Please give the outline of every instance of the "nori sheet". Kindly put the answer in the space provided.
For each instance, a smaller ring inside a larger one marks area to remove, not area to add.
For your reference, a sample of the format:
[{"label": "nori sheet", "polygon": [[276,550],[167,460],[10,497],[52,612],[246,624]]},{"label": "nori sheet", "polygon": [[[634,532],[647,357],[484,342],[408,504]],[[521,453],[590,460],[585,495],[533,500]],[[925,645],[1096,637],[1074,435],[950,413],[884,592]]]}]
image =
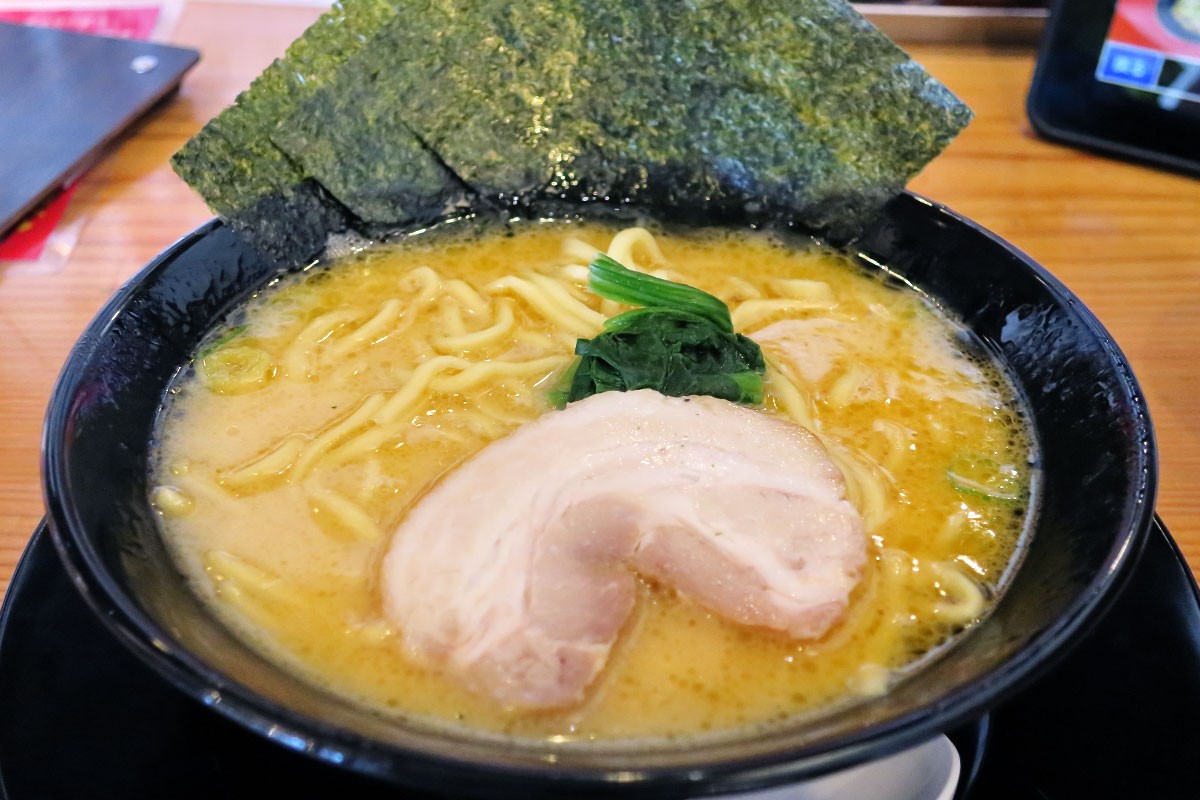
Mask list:
[{"label": "nori sheet", "polygon": [[383,24],[401,11],[391,0],[349,0],[337,2],[312,25],[242,93],[177,152],[170,162],[177,173],[204,198],[211,209],[234,227],[261,252],[283,263],[314,255],[324,248],[328,233],[346,228],[348,218],[341,206],[270,141],[270,133],[303,99],[336,73],[337,66],[366,45]]},{"label": "nori sheet", "polygon": [[[286,56],[313,66],[301,87],[263,74],[242,102],[264,117],[254,128],[229,110],[230,125],[214,119],[214,133],[239,143],[238,133],[257,137],[243,146],[255,180],[269,179],[266,196],[282,199],[300,212],[274,224],[279,229],[326,214],[349,213],[348,224],[374,230],[428,219],[465,197],[504,205],[547,198],[754,217],[784,216],[815,232],[845,238],[859,229],[969,122],[971,111],[843,0],[792,0],[784,8],[758,0],[696,0],[645,4],[644,0],[474,0],[343,0],[346,18],[361,5],[373,8],[357,47],[306,33]],[[216,175],[197,187],[215,209],[255,227],[256,206],[217,187],[226,150],[206,143],[204,167]],[[288,173],[255,162],[261,151],[288,166]],[[280,100],[267,99],[268,87],[282,92]],[[316,206],[292,193],[310,193]]]},{"label": "nori sheet", "polygon": [[796,0],[778,5],[750,0],[704,0],[678,5],[601,0],[587,5],[590,60],[584,78],[598,125],[607,134],[577,160],[574,171],[584,194],[603,194],[657,206],[704,212],[782,213],[812,230],[846,236],[857,231],[970,121],[971,111],[848,4],[839,0]]},{"label": "nori sheet", "polygon": [[490,197],[516,195],[546,186],[554,173],[562,133],[571,137],[569,157],[574,156],[581,133],[595,126],[557,124],[552,115],[570,92],[575,49],[582,40],[579,9],[561,1],[511,4],[508,0],[475,0],[465,12],[454,1],[407,3],[406,12],[384,27],[369,49],[348,60],[333,79],[307,99],[273,135],[275,141],[356,215],[369,222],[397,223],[440,208],[434,200],[454,200],[453,190],[438,196],[439,180],[421,161],[432,156],[448,170],[460,197],[469,193]]}]

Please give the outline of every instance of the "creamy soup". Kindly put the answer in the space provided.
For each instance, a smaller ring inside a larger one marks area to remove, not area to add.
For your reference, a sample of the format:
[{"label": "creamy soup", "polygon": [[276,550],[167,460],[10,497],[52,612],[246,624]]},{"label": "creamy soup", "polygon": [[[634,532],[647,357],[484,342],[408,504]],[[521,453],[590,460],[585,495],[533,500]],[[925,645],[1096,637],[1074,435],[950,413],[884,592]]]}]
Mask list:
[{"label": "creamy soup", "polygon": [[[342,256],[266,286],[209,339],[170,392],[161,415],[152,497],[172,552],[197,593],[247,642],[313,682],[381,712],[531,737],[597,738],[687,735],[776,722],[879,693],[986,613],[1017,559],[1030,514],[1034,448],[1018,400],[1006,378],[960,328],[882,270],[866,270],[843,255],[754,233],[721,231],[670,233],[565,222],[514,222],[500,229],[464,221]],[[759,413],[787,419],[813,432],[845,477],[847,496],[866,524],[868,560],[843,619],[818,640],[795,640],[778,632],[732,623],[672,589],[642,579],[634,611],[601,675],[580,704],[530,712],[505,707],[430,664],[411,660],[383,610],[379,572],[392,532],[432,485],[489,444],[553,409],[548,398],[571,362],[576,339],[593,337],[620,307],[586,289],[586,263],[599,249],[629,266],[706,290],[728,303],[736,329],[760,341],[767,361],[766,400]]]}]

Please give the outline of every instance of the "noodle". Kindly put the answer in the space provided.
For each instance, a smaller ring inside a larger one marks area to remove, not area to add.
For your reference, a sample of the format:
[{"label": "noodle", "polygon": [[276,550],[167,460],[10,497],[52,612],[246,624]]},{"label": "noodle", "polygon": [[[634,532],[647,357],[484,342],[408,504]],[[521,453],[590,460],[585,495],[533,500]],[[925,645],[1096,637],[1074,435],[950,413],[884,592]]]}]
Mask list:
[{"label": "noodle", "polygon": [[573,296],[562,284],[548,276],[533,274],[528,278],[565,311],[575,316],[589,328],[588,336],[595,335],[603,326],[606,316],[590,308]]},{"label": "noodle", "polygon": [[731,294],[729,301],[736,306],[740,303],[749,300],[758,299],[762,297],[762,291],[746,280],[737,276],[730,277]]},{"label": "noodle", "polygon": [[837,305],[837,298],[829,284],[823,281],[800,279],[780,279],[769,282],[770,288],[783,297],[804,302],[808,308],[827,310],[833,310]]},{"label": "noodle", "polygon": [[456,356],[434,356],[416,367],[411,376],[405,382],[402,388],[391,396],[372,417],[372,421],[380,424],[393,422],[409,411],[426,394],[435,375],[448,370],[465,370],[472,366],[472,361]]},{"label": "noodle", "polygon": [[330,359],[338,360],[345,359],[353,353],[373,344],[388,334],[400,319],[403,305],[399,299],[391,299],[384,303],[376,314],[356,329],[328,347]]},{"label": "noodle", "polygon": [[231,553],[219,550],[208,552],[205,561],[206,568],[214,582],[218,584],[230,582],[242,589],[249,589],[258,594],[278,598],[287,598],[288,594],[280,577],[250,563]]},{"label": "noodle", "polygon": [[399,282],[400,287],[411,290],[416,289],[418,294],[410,306],[417,309],[433,301],[442,288],[442,279],[436,271],[427,266],[419,266],[407,273]]},{"label": "noodle", "polygon": [[891,421],[880,419],[873,420],[871,430],[883,434],[887,444],[887,449],[885,454],[880,460],[883,467],[890,470],[896,469],[906,454],[911,452],[915,445],[916,434],[912,429]]},{"label": "noodle", "polygon": [[633,227],[622,230],[613,237],[607,250],[607,254],[620,263],[632,269],[637,269],[642,263],[634,255],[635,249],[646,253],[649,257],[649,264],[660,264],[666,261],[654,237],[647,229],[640,227]]},{"label": "noodle", "polygon": [[160,486],[153,489],[151,495],[151,506],[166,517],[173,518],[186,516],[193,510],[195,505],[194,501],[189,495],[179,488],[174,486]]},{"label": "noodle", "polygon": [[351,435],[360,428],[376,419],[375,415],[384,406],[385,398],[378,394],[368,395],[356,410],[311,441],[303,450],[294,467],[297,474],[302,477],[309,471],[320,456]]},{"label": "noodle", "polygon": [[328,515],[338,524],[351,532],[357,540],[365,542],[381,542],[385,534],[361,506],[332,489],[325,488],[318,491],[309,491],[308,496],[315,513],[319,515]]},{"label": "noodle", "polygon": [[578,337],[591,337],[597,332],[599,325],[594,325],[577,315],[574,308],[563,303],[556,297],[551,297],[540,287],[528,280],[514,276],[501,279],[487,286],[488,291],[495,292],[511,291],[526,301],[547,319],[559,327]]},{"label": "noodle", "polygon": [[826,395],[826,401],[834,407],[840,408],[850,404],[870,377],[870,372],[860,364],[851,364],[834,382]]},{"label": "noodle", "polygon": [[936,606],[936,613],[948,624],[956,626],[966,625],[978,619],[984,609],[985,597],[977,583],[951,563],[943,562],[935,562],[929,565],[937,578],[936,586],[943,598]]},{"label": "noodle", "polygon": [[440,312],[441,330],[448,333],[452,336],[462,336],[468,331],[462,315],[461,306],[452,301],[444,301],[439,304]]},{"label": "noodle", "polygon": [[568,358],[561,356],[550,356],[545,358],[522,362],[513,363],[494,361],[474,364],[464,368],[455,375],[440,377],[430,383],[437,391],[460,392],[487,382],[498,382],[507,377],[523,375],[533,373],[545,376],[565,366],[568,362]]},{"label": "noodle", "polygon": [[487,314],[490,310],[490,302],[464,280],[456,279],[445,282],[444,289],[448,296],[454,298],[471,312],[477,314]]},{"label": "noodle", "polygon": [[318,344],[328,338],[340,327],[354,322],[357,316],[354,312],[344,311],[335,311],[323,315],[311,321],[297,336],[293,345],[286,350],[283,359],[285,375],[294,380],[311,380],[313,376],[315,353]]},{"label": "noodle", "polygon": [[582,266],[583,270],[581,280],[586,281],[587,274],[586,272],[587,266],[602,250],[580,239],[573,237],[569,237],[563,242],[562,253],[568,258],[581,263],[573,266]]},{"label": "noodle", "polygon": [[[897,291],[827,252],[799,252],[761,237],[719,233],[696,237],[656,235],[651,229],[524,223],[512,236],[479,237],[443,251],[436,236],[353,254],[332,268],[294,277],[239,316],[245,327],[229,345],[246,349],[254,378],[227,391],[186,377],[165,410],[151,496],[172,551],[198,590],[241,635],[307,677],[382,712],[424,715],[521,735],[604,738],[682,733],[752,724],[886,691],[896,673],[987,613],[1022,530],[1015,508],[956,492],[946,468],[965,452],[991,454],[999,464],[1027,464],[1028,447],[1002,378],[959,350],[955,332],[914,294]],[[522,716],[488,705],[441,674],[409,661],[382,613],[374,571],[395,524],[435,481],[486,445],[549,411],[547,394],[571,365],[576,339],[594,336],[623,305],[587,293],[587,263],[604,251],[629,267],[687,282],[728,302],[736,330],[752,337],[777,321],[797,326],[794,334],[766,337],[765,412],[787,418],[815,434],[844,478],[846,496],[863,517],[870,543],[868,563],[844,620],[820,640],[799,642],[734,625],[657,585],[642,584],[639,604],[597,692],[582,706],[562,713]]]},{"label": "noodle", "polygon": [[282,478],[290,471],[305,449],[307,437],[294,433],[284,438],[269,450],[249,463],[224,471],[218,472],[218,480],[221,486],[236,492],[252,491],[256,488],[265,489],[268,483]]},{"label": "noodle", "polygon": [[498,312],[495,321],[488,320],[488,326],[474,332],[463,332],[456,335],[435,337],[432,344],[443,353],[459,353],[496,344],[501,338],[506,336],[511,332],[515,320],[512,301],[505,299],[497,302]]},{"label": "noodle", "polygon": [[847,495],[853,504],[858,508],[866,523],[868,531],[877,530],[891,514],[887,484],[879,467],[866,461],[865,456],[852,453],[839,445],[829,445],[829,456],[839,467],[846,481]]},{"label": "noodle", "polygon": [[762,326],[767,321],[816,309],[829,308],[826,304],[806,298],[789,298],[778,299],[751,299],[740,304],[731,312],[735,328],[746,332]]}]

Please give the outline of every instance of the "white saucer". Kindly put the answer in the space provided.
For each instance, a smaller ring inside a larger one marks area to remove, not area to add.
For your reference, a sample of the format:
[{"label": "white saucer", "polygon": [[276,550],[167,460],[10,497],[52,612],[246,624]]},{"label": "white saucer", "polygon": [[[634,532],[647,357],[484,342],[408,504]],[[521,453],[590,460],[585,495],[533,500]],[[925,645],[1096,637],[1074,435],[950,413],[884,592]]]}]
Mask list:
[{"label": "white saucer", "polygon": [[722,796],[719,800],[952,800],[956,791],[961,769],[960,757],[953,743],[943,734],[919,745],[878,760],[872,761],[798,784],[746,793]]}]

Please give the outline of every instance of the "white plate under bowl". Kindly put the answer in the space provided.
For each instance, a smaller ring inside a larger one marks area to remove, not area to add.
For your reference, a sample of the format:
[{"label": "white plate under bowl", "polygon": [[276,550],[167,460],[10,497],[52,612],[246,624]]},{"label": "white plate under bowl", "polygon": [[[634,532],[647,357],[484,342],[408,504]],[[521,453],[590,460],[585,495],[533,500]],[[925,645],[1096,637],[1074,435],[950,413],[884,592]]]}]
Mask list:
[{"label": "white plate under bowl", "polygon": [[961,770],[961,760],[953,743],[943,734],[921,744],[886,757],[794,785],[732,795],[725,795],[717,800],[953,800]]}]

